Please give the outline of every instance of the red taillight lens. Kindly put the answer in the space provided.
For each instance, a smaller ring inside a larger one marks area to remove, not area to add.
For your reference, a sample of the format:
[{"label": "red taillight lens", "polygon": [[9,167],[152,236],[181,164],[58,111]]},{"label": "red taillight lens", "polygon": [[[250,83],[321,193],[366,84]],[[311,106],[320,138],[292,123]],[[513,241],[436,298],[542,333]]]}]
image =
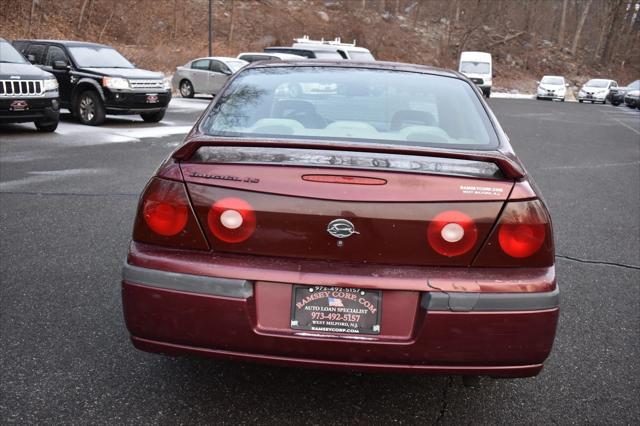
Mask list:
[{"label": "red taillight lens", "polygon": [[523,258],[528,257],[538,251],[544,242],[545,238],[545,225],[539,224],[513,224],[505,223],[500,226],[498,233],[499,244],[505,253],[515,258]]},{"label": "red taillight lens", "polygon": [[451,257],[458,256],[466,253],[473,248],[477,241],[478,235],[477,227],[473,220],[466,214],[458,211],[451,210],[442,212],[435,216],[427,228],[427,240],[434,251],[444,256]]},{"label": "red taillight lens", "polygon": [[143,209],[144,219],[148,226],[156,233],[165,236],[172,236],[177,234],[185,228],[188,217],[188,206],[184,204],[172,202],[160,202],[153,200],[145,200]]},{"label": "red taillight lens", "polygon": [[252,235],[256,228],[256,216],[253,207],[247,202],[241,199],[230,197],[221,199],[214,203],[210,209],[207,217],[207,221],[209,228],[215,237],[224,242],[231,243],[239,243],[245,241]]},{"label": "red taillight lens", "polygon": [[193,214],[184,184],[180,182],[158,178],[153,178],[147,186],[142,195],[134,228],[133,237],[135,241],[172,246],[181,248],[208,249],[208,246]]},{"label": "red taillight lens", "polygon": [[554,261],[553,239],[550,219],[546,209],[540,200],[529,200],[531,201],[508,202],[503,211],[496,227],[477,257],[474,266],[489,266],[493,267],[506,266],[552,266]]}]

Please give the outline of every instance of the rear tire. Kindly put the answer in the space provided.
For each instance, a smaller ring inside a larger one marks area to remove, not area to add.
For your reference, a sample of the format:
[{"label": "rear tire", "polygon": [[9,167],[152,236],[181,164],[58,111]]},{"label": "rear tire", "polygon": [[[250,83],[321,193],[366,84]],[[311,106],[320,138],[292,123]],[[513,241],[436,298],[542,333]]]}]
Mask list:
[{"label": "rear tire", "polygon": [[491,90],[492,89],[487,89],[489,90],[483,91],[484,95],[486,98],[490,98]]},{"label": "rear tire", "polygon": [[580,98],[579,103],[583,103],[583,100],[581,99]]},{"label": "rear tire", "polygon": [[618,106],[622,103],[618,101],[617,101],[613,101],[611,102],[613,106]]},{"label": "rear tire", "polygon": [[94,126],[102,124],[105,120],[105,114],[106,116],[104,105],[98,94],[93,90],[88,90],[83,92],[78,96],[75,107],[75,114],[82,124]]},{"label": "rear tire", "polygon": [[185,98],[193,98],[195,93],[192,84],[189,80],[185,79],[180,82],[179,89],[181,96]]},{"label": "rear tire", "polygon": [[140,114],[140,115],[145,122],[149,122],[154,123],[161,121],[164,117],[166,112],[166,109],[164,109],[159,111],[150,113],[144,113]]},{"label": "rear tire", "polygon": [[48,122],[44,121],[35,121],[34,123],[36,127],[39,132],[47,133],[54,132],[56,129],[58,125],[59,121]]}]

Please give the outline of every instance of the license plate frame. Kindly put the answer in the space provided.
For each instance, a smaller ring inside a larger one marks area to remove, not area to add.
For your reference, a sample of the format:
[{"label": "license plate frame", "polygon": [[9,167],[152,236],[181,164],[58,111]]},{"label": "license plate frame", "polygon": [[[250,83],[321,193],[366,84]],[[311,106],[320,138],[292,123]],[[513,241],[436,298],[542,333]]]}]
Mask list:
[{"label": "license plate frame", "polygon": [[382,291],[366,289],[325,286],[313,286],[293,285],[291,299],[290,325],[292,329],[299,330],[345,334],[351,335],[355,334],[378,335],[381,329]]},{"label": "license plate frame", "polygon": [[153,94],[146,94],[146,103],[152,104],[157,103],[159,103],[159,98],[158,94],[151,93]]}]

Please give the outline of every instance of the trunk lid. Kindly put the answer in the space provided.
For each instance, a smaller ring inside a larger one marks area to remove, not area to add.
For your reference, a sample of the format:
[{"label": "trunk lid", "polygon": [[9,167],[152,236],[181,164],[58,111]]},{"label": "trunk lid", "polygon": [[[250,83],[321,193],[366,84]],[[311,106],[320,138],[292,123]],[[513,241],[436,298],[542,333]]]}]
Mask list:
[{"label": "trunk lid", "polygon": [[[493,162],[412,155],[402,155],[309,149],[262,147],[218,147],[201,147],[188,161],[180,165],[196,215],[213,250],[221,252],[319,260],[407,265],[468,266],[489,234],[514,184],[513,180],[505,178]],[[443,215],[470,221],[465,236],[474,236],[462,254],[438,250],[427,235]],[[215,204],[222,202],[227,208],[226,199],[251,211],[242,226],[251,224],[250,236],[240,240],[220,238],[214,228],[219,227],[222,216],[213,214]]]}]

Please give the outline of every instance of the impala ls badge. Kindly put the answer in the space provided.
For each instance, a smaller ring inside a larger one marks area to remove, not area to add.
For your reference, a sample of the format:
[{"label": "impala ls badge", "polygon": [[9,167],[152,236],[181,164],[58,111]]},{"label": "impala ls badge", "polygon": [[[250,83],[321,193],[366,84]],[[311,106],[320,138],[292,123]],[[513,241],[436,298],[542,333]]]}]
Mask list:
[{"label": "impala ls badge", "polygon": [[349,221],[345,219],[335,219],[328,224],[327,228],[327,232],[331,235],[337,238],[341,239],[349,237],[354,234],[359,234],[359,232],[355,230],[355,226]]}]

